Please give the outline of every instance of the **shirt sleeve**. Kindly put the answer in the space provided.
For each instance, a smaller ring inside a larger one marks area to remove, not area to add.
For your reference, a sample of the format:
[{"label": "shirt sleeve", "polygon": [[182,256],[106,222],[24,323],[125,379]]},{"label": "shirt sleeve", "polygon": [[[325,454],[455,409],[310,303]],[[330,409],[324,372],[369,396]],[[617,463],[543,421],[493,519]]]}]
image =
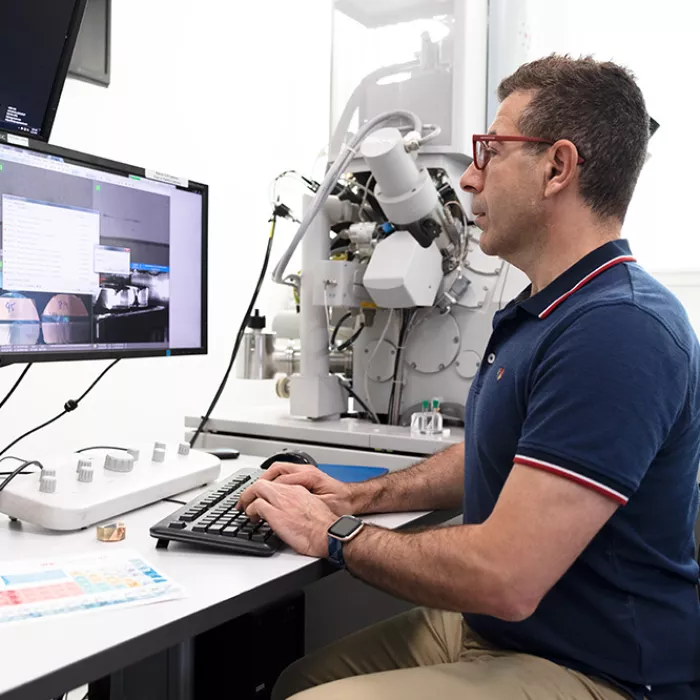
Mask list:
[{"label": "shirt sleeve", "polygon": [[635,305],[626,303],[596,307],[584,313],[539,351],[531,377],[525,419],[514,462],[547,471],[590,488],[624,505],[639,486],[650,465],[668,438],[684,407],[688,394],[689,354],[658,318]]}]

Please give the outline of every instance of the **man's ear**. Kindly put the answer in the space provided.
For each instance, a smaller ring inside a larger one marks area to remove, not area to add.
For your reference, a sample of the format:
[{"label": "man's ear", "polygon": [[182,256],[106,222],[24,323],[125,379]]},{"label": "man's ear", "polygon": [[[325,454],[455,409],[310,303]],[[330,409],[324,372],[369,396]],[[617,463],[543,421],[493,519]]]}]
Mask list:
[{"label": "man's ear", "polygon": [[551,197],[566,189],[577,176],[578,162],[579,154],[574,144],[568,140],[563,139],[554,143],[548,150],[547,175],[547,180],[545,184],[545,197]]}]

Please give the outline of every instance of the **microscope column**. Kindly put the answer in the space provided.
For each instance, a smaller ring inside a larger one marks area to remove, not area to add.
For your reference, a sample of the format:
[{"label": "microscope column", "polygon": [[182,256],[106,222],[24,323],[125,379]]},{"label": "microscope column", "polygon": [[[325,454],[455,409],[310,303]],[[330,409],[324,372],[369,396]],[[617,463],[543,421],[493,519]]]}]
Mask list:
[{"label": "microscope column", "polygon": [[[301,316],[300,324],[301,355],[300,360],[301,374],[292,376],[290,386],[290,411],[292,415],[313,418],[336,417],[347,409],[347,398],[337,378],[329,373],[330,368],[328,323],[324,306],[313,305],[314,285],[324,283],[315,276],[319,262],[330,259],[330,221],[325,211],[321,210],[308,229],[302,241],[302,277],[300,293]],[[305,209],[311,205],[311,198],[305,198]]]}]

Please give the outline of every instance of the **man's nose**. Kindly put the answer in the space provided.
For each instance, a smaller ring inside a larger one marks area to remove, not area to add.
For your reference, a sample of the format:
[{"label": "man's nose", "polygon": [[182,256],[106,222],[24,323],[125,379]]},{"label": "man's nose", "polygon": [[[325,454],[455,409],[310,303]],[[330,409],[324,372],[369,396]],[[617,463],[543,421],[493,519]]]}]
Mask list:
[{"label": "man's nose", "polygon": [[478,170],[473,163],[471,163],[460,179],[460,185],[461,189],[472,194],[480,192],[483,188],[483,171]]}]

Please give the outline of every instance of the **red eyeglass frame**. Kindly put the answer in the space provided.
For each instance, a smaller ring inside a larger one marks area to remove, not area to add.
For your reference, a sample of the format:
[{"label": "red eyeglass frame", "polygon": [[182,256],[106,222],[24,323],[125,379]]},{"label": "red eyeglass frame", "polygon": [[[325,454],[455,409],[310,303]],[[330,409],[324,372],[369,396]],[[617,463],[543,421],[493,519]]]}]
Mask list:
[{"label": "red eyeglass frame", "polygon": [[[536,137],[522,136],[516,136],[488,134],[474,134],[472,138],[473,142],[473,163],[476,169],[483,170],[490,160],[490,157],[483,166],[479,165],[477,159],[477,144],[494,141],[499,142],[515,142],[540,143],[554,146],[554,142]],[[577,162],[578,165],[582,165],[585,161],[579,154]]]}]

